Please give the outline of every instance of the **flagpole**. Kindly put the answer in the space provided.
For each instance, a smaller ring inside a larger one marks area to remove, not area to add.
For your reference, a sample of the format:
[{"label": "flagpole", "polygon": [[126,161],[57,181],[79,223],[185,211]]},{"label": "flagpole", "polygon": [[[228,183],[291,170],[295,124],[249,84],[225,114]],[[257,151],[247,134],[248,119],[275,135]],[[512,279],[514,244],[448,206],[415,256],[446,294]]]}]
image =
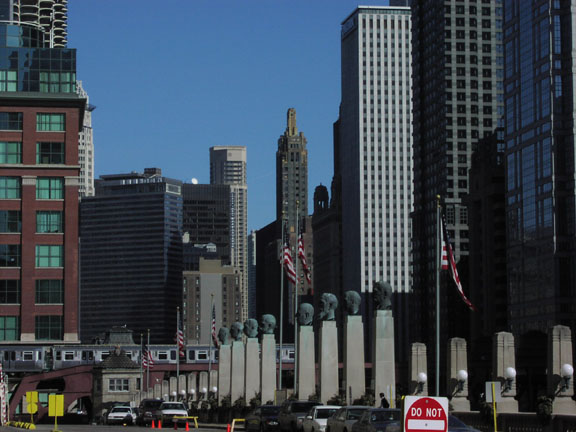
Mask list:
[{"label": "flagpole", "polygon": [[436,245],[437,261],[436,284],[436,347],[435,358],[436,356],[435,364],[436,368],[435,395],[440,396],[439,386],[440,376],[440,282],[442,253],[441,252],[442,247],[441,226],[441,212],[440,195],[437,195],[437,238]]},{"label": "flagpole", "polygon": [[147,329],[147,351],[146,349],[147,363],[146,373],[147,377],[146,379],[147,383],[147,387],[146,385],[147,391],[148,391],[150,387],[150,338],[150,329]]},{"label": "flagpole", "polygon": [[143,360],[144,356],[143,341],[143,335],[144,334],[140,333],[140,347],[141,351],[140,360],[140,402],[142,399],[144,385],[143,378]]},{"label": "flagpole", "polygon": [[[295,264],[296,281],[294,284],[294,304],[293,308],[294,332],[294,347],[295,359],[297,358],[298,352],[298,322],[296,318],[297,311],[298,305],[298,283],[299,279],[298,264],[299,259],[298,255],[299,245],[299,202],[297,199],[296,204],[296,225],[295,229],[296,239],[296,247]],[[294,393],[298,395],[298,363],[299,362],[295,361],[294,365]]]},{"label": "flagpole", "polygon": [[210,331],[209,358],[208,379],[208,387],[210,390],[211,386],[211,380],[212,360],[212,348],[213,344],[212,329],[212,322],[213,318],[212,314],[214,310],[214,295],[215,294],[211,293],[211,297],[210,318]]},{"label": "flagpole", "polygon": [[177,321],[176,344],[176,372],[177,376],[176,389],[176,401],[179,393],[179,377],[180,373],[179,369],[180,359],[180,309],[181,308],[177,307]]},{"label": "flagpole", "polygon": [[282,359],[283,337],[283,319],[284,287],[284,231],[285,227],[284,222],[284,215],[283,213],[281,224],[281,243],[280,266],[280,317],[279,342],[280,348],[279,361],[278,384],[278,389],[281,390],[282,388],[282,368],[283,364]]}]

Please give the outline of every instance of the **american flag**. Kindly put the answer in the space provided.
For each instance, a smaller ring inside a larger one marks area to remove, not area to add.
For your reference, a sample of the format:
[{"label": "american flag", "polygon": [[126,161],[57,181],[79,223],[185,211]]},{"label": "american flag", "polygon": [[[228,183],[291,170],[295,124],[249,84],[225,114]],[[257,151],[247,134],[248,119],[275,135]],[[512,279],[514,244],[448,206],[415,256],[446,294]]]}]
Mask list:
[{"label": "american flag", "polygon": [[154,361],[151,353],[148,348],[146,348],[142,357],[142,366],[145,368],[152,369],[154,365]]},{"label": "american flag", "polygon": [[286,242],[283,249],[283,266],[287,276],[290,281],[294,284],[296,284],[296,274],[289,246]]},{"label": "american flag", "polygon": [[219,343],[216,331],[216,317],[215,306],[213,303],[212,308],[212,313],[211,332],[212,340],[215,347],[217,348],[219,347]]},{"label": "american flag", "polygon": [[448,265],[448,260],[446,243],[444,239],[445,238],[442,238],[441,247],[442,245],[441,256],[441,269],[444,270],[448,270],[449,266]]},{"label": "american flag", "polygon": [[302,264],[303,270],[308,284],[311,284],[311,274],[310,269],[307,264],[304,248],[303,235],[300,233],[298,240],[298,256]]},{"label": "american flag", "polygon": [[[472,303],[466,296],[463,291],[462,285],[459,277],[449,236],[446,228],[446,224],[443,218],[443,250],[447,250],[449,265],[451,271],[452,277],[456,285],[458,291],[461,297],[464,302],[472,311],[476,311],[475,307]],[[444,260],[444,251],[443,253],[443,262]],[[442,269],[444,269],[444,265],[442,265]]]},{"label": "american flag", "polygon": [[180,357],[185,357],[185,353],[184,336],[183,331],[179,328],[178,328],[176,337],[179,350],[179,353]]}]

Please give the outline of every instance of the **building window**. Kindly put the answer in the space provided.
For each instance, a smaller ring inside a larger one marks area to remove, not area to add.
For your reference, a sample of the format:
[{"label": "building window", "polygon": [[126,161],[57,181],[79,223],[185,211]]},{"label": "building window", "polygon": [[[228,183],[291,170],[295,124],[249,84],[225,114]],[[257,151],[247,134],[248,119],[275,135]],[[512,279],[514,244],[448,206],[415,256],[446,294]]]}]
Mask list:
[{"label": "building window", "polygon": [[20,178],[16,177],[0,177],[0,199],[20,199]]},{"label": "building window", "polygon": [[0,316],[0,341],[15,341],[19,339],[19,321],[17,316]]},{"label": "building window", "polygon": [[22,130],[23,126],[23,113],[19,112],[2,112],[0,115],[0,130]]},{"label": "building window", "polygon": [[0,267],[20,267],[20,245],[10,245],[2,244],[0,247]]},{"label": "building window", "polygon": [[63,332],[62,323],[62,316],[52,315],[46,316],[35,316],[35,336],[36,340],[61,340]]},{"label": "building window", "polygon": [[63,304],[63,285],[62,280],[36,280],[36,291],[35,304]]},{"label": "building window", "polygon": [[63,245],[36,245],[36,267],[63,267]]},{"label": "building window", "polygon": [[21,142],[0,142],[0,164],[17,164],[21,163]]},{"label": "building window", "polygon": [[36,152],[37,156],[36,161],[37,164],[64,164],[64,143],[58,142],[38,142],[36,145]]},{"label": "building window", "polygon": [[0,233],[17,233],[21,232],[21,212],[17,210],[0,210]]},{"label": "building window", "polygon": [[62,213],[61,211],[38,211],[36,214],[36,233],[63,233]]},{"label": "building window", "polygon": [[129,379],[123,378],[111,378],[109,379],[109,383],[108,390],[111,392],[128,392],[129,390]]},{"label": "building window", "polygon": [[20,280],[0,280],[0,304],[20,304]]},{"label": "building window", "polygon": [[13,70],[0,70],[0,91],[17,91],[17,72]]},{"label": "building window", "polygon": [[40,72],[40,91],[44,93],[66,93],[75,92],[75,73],[69,72]]},{"label": "building window", "polygon": [[43,178],[37,178],[36,183],[36,199],[63,199],[63,179],[55,177],[47,177]]},{"label": "building window", "polygon": [[37,113],[37,131],[56,131],[61,132],[65,131],[65,114],[61,113]]}]

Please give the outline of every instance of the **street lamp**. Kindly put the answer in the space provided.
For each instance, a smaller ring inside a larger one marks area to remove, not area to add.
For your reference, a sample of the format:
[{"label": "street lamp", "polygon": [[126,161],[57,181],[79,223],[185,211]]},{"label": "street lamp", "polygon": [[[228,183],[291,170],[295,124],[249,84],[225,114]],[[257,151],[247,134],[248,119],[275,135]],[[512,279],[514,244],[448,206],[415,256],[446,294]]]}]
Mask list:
[{"label": "street lamp", "polygon": [[419,372],[417,376],[417,383],[418,385],[417,389],[417,393],[422,393],[424,386],[427,381],[427,374],[424,372]]},{"label": "street lamp", "polygon": [[504,392],[512,389],[512,385],[514,381],[517,374],[517,371],[512,367],[507,367],[504,372],[505,383],[503,390]]},{"label": "street lamp", "polygon": [[457,376],[458,386],[457,391],[461,393],[464,389],[464,385],[468,378],[468,373],[467,371],[462,369],[457,372]]},{"label": "street lamp", "polygon": [[561,391],[565,391],[569,389],[569,387],[570,381],[573,376],[574,372],[573,366],[569,364],[563,364],[561,368],[562,384]]}]

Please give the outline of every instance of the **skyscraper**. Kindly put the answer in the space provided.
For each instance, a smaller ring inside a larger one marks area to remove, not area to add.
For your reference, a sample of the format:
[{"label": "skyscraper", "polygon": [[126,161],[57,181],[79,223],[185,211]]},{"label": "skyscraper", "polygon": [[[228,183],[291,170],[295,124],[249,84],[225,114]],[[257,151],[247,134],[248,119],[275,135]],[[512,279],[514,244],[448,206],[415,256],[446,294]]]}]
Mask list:
[{"label": "skyscraper", "polygon": [[[435,324],[435,299],[439,247],[438,243],[437,196],[441,198],[457,264],[467,255],[469,247],[468,214],[462,199],[469,191],[469,172],[472,154],[480,139],[493,133],[502,117],[502,85],[503,61],[501,41],[502,1],[480,2],[464,1],[416,0],[411,3],[413,20],[414,132],[414,200],[413,229],[415,314],[421,317],[420,326],[414,329],[416,338],[429,345],[429,355],[434,356]],[[446,290],[455,290],[454,285],[446,279],[441,288],[441,328],[442,338],[453,336],[465,337],[467,325],[453,325],[454,320],[463,320],[462,324],[467,324],[468,311],[463,302],[458,303],[461,309],[446,311]],[[460,263],[459,269],[466,293],[466,266]],[[456,334],[447,333],[450,326]]]},{"label": "skyscraper", "polygon": [[408,292],[410,288],[410,214],[412,207],[411,66],[410,48],[411,34],[410,7],[359,7],[343,21],[341,30],[342,96],[339,120],[336,124],[335,155],[340,160],[335,165],[341,170],[334,175],[341,182],[343,275],[343,286],[357,289],[363,293],[371,292],[373,283],[381,280],[388,281],[396,292]]},{"label": "skyscraper", "polygon": [[574,47],[575,43],[576,1],[521,2],[504,0],[505,92],[505,149],[507,172],[506,190],[508,305],[510,329],[517,336],[533,331],[545,334],[550,326],[560,324],[576,328],[576,278],[575,143],[574,139],[575,111]]},{"label": "skyscraper", "polygon": [[287,126],[284,134],[279,137],[276,155],[276,215],[277,221],[285,220],[286,231],[290,233],[296,233],[297,226],[301,224],[301,219],[308,215],[308,153],[306,147],[307,141],[303,133],[298,131],[296,120],[296,111],[293,107],[287,111]]},{"label": "skyscraper", "polygon": [[82,341],[89,343],[113,326],[125,325],[137,334],[151,330],[151,340],[155,343],[172,343],[176,326],[176,308],[182,304],[182,210],[181,181],[163,177],[160,169],[150,168],[141,173],[133,173],[102,176],[96,181],[96,196],[83,198],[81,202],[81,293],[80,300]]},{"label": "skyscraper", "polygon": [[[66,27],[65,2],[53,2],[40,12],[37,2],[22,2],[3,0],[0,5],[0,63],[4,65],[0,73],[0,234],[0,302],[3,306],[0,316],[0,341],[8,343],[42,341],[78,342],[78,134],[80,130],[86,101],[76,94],[76,50],[65,48],[65,38],[60,31]],[[51,24],[46,21],[44,10],[55,17]],[[35,4],[38,15],[33,17],[30,13]]]},{"label": "skyscraper", "polygon": [[242,321],[248,316],[247,289],[248,285],[247,264],[247,159],[245,146],[216,146],[210,148],[210,183],[230,185],[230,239],[231,265],[239,269],[242,274],[241,282],[242,302]]},{"label": "skyscraper", "polygon": [[79,138],[79,162],[80,168],[79,189],[80,197],[94,195],[94,148],[92,122],[92,111],[96,108],[89,103],[89,98],[86,92],[82,86],[82,81],[77,81],[77,91],[80,96],[87,101],[84,113],[83,123]]}]

